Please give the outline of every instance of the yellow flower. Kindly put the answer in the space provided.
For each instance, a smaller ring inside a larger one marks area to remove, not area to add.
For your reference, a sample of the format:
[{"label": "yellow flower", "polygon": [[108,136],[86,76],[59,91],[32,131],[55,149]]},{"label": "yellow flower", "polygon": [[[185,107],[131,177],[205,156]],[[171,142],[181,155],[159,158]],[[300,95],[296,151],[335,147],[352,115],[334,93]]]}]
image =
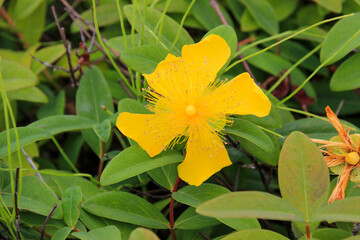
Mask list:
[{"label": "yellow flower", "polygon": [[223,142],[220,132],[230,121],[227,115],[234,114],[242,115],[251,114],[261,117],[268,115],[272,104],[246,72],[225,83],[215,79],[217,74],[227,61],[230,55],[230,49],[225,40],[217,35],[210,35],[197,44],[187,45],[182,48],[182,58],[169,54],[164,61],[160,62],[152,74],[144,74],[149,86],[147,98],[150,103],[148,108],[155,114],[134,114],[126,112],[119,114],[116,124],[119,130],[128,137],[134,140],[152,157],[180,142],[187,140],[185,160],[178,167],[179,177],[190,184],[198,186],[214,174],[231,163]]}]

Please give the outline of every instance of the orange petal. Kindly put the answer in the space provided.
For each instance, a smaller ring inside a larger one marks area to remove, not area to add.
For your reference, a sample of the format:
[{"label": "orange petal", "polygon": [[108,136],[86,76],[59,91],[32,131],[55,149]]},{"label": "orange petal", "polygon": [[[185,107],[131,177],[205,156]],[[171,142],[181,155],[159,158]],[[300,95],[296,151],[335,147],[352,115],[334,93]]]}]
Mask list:
[{"label": "orange petal", "polygon": [[328,105],[325,109],[328,118],[331,123],[337,131],[342,141],[347,144],[351,147],[355,148],[353,143],[351,139],[343,126],[337,117],[334,113],[330,108]]},{"label": "orange petal", "polygon": [[342,172],[339,177],[339,180],[330,197],[328,201],[328,203],[330,203],[336,200],[339,200],[344,198],[345,196],[345,192],[350,176],[353,166],[352,166],[348,164],[343,168]]},{"label": "orange petal", "polygon": [[135,114],[124,112],[119,115],[117,119],[116,125],[121,132],[126,136],[132,139],[138,143],[151,157],[155,156],[161,152],[172,142],[174,138],[178,137],[184,130],[186,126],[182,126],[173,124],[169,124],[169,120],[165,114]]},{"label": "orange petal", "polygon": [[213,111],[225,114],[233,114],[244,115],[251,114],[255,115],[259,117],[263,117],[269,114],[271,107],[271,103],[267,97],[262,91],[254,82],[254,81],[247,72],[239,75],[230,81],[222,85],[215,90],[210,96],[209,102],[210,101],[214,102],[209,106],[214,106],[216,109]]},{"label": "orange petal", "polygon": [[216,142],[210,145],[208,148],[202,144],[200,139],[194,139],[190,138],[187,144],[187,148],[185,160],[178,166],[179,177],[183,180],[187,182],[191,185],[199,186],[211,176],[225,167],[231,165],[231,161],[230,160],[227,152],[220,138],[216,136]]}]

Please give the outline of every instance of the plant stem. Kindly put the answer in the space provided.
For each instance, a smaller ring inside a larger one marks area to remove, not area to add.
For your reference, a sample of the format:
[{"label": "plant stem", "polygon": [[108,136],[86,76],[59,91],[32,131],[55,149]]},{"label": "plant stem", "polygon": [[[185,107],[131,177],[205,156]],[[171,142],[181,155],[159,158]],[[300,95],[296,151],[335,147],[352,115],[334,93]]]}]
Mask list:
[{"label": "plant stem", "polygon": [[99,158],[98,173],[98,181],[100,181],[101,174],[103,169],[103,162],[102,160],[104,156],[105,152],[105,144],[106,146],[105,142],[102,141],[101,148],[101,152]]},{"label": "plant stem", "polygon": [[[170,229],[172,237],[173,240],[177,240],[174,227],[174,199],[172,195],[171,197],[169,209],[169,213]],[[178,183],[179,185],[180,180],[179,176],[178,176],[175,182],[172,192],[173,193],[177,191]]]}]

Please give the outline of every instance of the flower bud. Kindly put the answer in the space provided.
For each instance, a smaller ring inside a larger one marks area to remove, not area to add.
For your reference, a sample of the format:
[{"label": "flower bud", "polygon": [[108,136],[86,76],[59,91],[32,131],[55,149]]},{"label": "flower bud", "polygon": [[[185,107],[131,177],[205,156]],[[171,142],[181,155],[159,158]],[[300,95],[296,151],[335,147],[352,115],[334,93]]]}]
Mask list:
[{"label": "flower bud", "polygon": [[360,158],[358,153],[356,152],[351,152],[347,154],[346,154],[345,158],[347,163],[351,165],[355,165],[359,162]]}]

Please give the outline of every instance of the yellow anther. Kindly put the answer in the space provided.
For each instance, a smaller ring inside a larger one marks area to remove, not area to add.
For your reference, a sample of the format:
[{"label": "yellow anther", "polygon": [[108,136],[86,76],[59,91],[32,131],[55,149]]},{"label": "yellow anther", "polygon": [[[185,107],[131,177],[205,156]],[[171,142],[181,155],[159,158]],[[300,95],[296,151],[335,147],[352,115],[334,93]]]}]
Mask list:
[{"label": "yellow anther", "polygon": [[345,157],[347,163],[351,165],[355,165],[359,162],[360,158],[359,154],[356,152],[352,152],[348,153]]},{"label": "yellow anther", "polygon": [[185,114],[190,117],[194,116],[195,114],[196,116],[197,111],[196,107],[193,105],[188,105],[185,109]]}]

